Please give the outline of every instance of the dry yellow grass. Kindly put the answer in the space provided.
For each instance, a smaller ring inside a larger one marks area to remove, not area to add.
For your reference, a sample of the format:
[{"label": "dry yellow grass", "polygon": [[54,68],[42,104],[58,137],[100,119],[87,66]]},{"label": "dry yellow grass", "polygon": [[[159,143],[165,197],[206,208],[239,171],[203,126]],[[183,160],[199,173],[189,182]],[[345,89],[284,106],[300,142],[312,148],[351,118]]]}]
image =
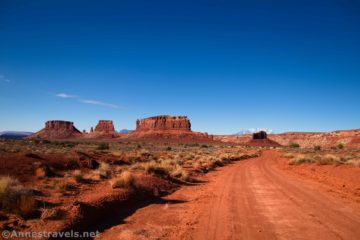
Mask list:
[{"label": "dry yellow grass", "polygon": [[115,179],[112,180],[111,183],[112,188],[134,188],[135,184],[135,179],[133,175],[130,171],[123,171],[120,176]]}]

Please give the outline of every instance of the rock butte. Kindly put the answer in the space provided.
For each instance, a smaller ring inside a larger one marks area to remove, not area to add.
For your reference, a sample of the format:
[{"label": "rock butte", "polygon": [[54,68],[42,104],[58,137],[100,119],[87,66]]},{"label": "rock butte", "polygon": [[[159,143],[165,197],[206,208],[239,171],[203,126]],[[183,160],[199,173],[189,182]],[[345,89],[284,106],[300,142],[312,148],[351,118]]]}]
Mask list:
[{"label": "rock butte", "polygon": [[117,135],[113,122],[114,121],[108,120],[100,120],[97,125],[96,124],[95,131],[91,126],[90,133],[85,135],[84,137],[89,138],[115,138]]},{"label": "rock butte", "polygon": [[45,128],[44,128],[38,132],[30,136],[29,138],[34,139],[34,138],[45,139],[63,139],[76,138],[80,138],[82,137],[82,133],[75,127],[73,122],[57,120],[53,120],[51,121],[47,121],[45,124]]},{"label": "rock butte", "polygon": [[136,122],[136,130],[128,135],[132,138],[143,138],[155,140],[172,140],[195,141],[212,141],[214,137],[205,133],[195,132],[191,131],[191,124],[189,119],[185,116],[175,116],[161,115],[142,119],[138,119]]}]

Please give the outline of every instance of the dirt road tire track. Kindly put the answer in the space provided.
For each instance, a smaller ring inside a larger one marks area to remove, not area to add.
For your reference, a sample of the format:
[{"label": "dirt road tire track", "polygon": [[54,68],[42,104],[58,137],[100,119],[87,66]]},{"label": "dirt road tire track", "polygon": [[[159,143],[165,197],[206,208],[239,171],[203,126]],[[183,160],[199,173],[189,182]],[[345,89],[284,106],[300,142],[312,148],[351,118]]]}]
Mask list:
[{"label": "dirt road tire track", "polygon": [[[183,203],[171,205],[165,210],[163,205],[155,204],[139,210],[132,216],[126,219],[126,224],[116,226],[104,232],[100,239],[163,239],[225,240],[232,239],[360,239],[360,209],[357,203],[349,203],[328,193],[325,188],[316,182],[304,181],[286,174],[273,166],[272,161],[279,159],[280,155],[277,151],[265,151],[261,157],[242,161],[234,163],[206,176],[208,183],[197,186],[187,186],[167,197],[168,200],[183,200]],[[141,229],[144,234],[136,234]],[[126,237],[122,232],[127,232]]]}]

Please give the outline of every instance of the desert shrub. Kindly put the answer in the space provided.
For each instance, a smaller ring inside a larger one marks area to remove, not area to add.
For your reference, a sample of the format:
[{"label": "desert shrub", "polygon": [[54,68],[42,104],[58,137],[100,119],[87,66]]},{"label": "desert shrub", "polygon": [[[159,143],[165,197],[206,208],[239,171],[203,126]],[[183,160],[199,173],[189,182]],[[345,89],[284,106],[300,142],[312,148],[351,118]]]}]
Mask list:
[{"label": "desert shrub", "polygon": [[101,162],[97,171],[98,171],[100,178],[107,179],[105,178],[110,178],[112,174],[112,170],[110,165],[108,163],[102,162]]},{"label": "desert shrub", "polygon": [[30,158],[41,159],[42,159],[39,155],[32,153],[26,153],[25,156]]},{"label": "desert shrub", "polygon": [[297,143],[290,143],[289,146],[291,148],[300,148],[300,145]]},{"label": "desert shrub", "polygon": [[295,156],[291,153],[285,153],[283,156],[283,157],[288,158],[292,158]]},{"label": "desert shrub", "polygon": [[55,187],[63,193],[72,189],[73,187],[72,185],[65,180],[61,181],[59,181],[55,182]]},{"label": "desert shrub", "polygon": [[172,149],[169,145],[166,149],[166,151],[171,151]]},{"label": "desert shrub", "polygon": [[352,165],[356,167],[360,167],[360,159],[353,159],[348,161],[345,163]]},{"label": "desert shrub", "polygon": [[99,143],[97,147],[98,150],[108,150],[109,148],[109,144],[107,143]]},{"label": "desert shrub", "polygon": [[342,150],[343,148],[344,150],[344,145],[340,143],[339,145],[338,143],[338,149]]},{"label": "desert shrub", "polygon": [[314,146],[314,150],[316,151],[320,151],[321,150],[321,146],[317,145],[318,146]]},{"label": "desert shrub", "polygon": [[170,174],[173,177],[178,178],[184,181],[187,181],[188,179],[188,173],[179,165],[175,165],[171,171]]},{"label": "desert shrub", "polygon": [[334,164],[339,165],[337,164],[342,164],[342,162],[340,158],[334,155],[330,154],[326,154],[325,156],[322,156],[317,159],[317,163],[321,165],[325,165]]},{"label": "desert shrub", "polygon": [[289,161],[289,165],[297,165],[305,163],[311,163],[315,162],[315,161],[314,157],[304,155],[300,154],[302,155],[298,155],[293,158]]},{"label": "desert shrub", "polygon": [[84,181],[83,174],[81,170],[75,170],[73,173],[73,177],[76,182],[79,183],[83,182]]},{"label": "desert shrub", "polygon": [[201,148],[209,148],[209,146],[207,145],[201,145]]},{"label": "desert shrub", "polygon": [[9,212],[14,213],[24,218],[32,217],[37,210],[37,202],[35,198],[32,190],[24,187],[16,180],[10,177],[0,177],[0,201],[1,209]]},{"label": "desert shrub", "polygon": [[55,220],[60,218],[61,217],[60,212],[58,209],[53,209],[45,208],[41,210],[41,214],[40,219],[45,220]]},{"label": "desert shrub", "polygon": [[112,184],[112,188],[134,188],[135,186],[135,179],[133,175],[130,171],[123,171],[120,176],[113,180],[111,186]]}]

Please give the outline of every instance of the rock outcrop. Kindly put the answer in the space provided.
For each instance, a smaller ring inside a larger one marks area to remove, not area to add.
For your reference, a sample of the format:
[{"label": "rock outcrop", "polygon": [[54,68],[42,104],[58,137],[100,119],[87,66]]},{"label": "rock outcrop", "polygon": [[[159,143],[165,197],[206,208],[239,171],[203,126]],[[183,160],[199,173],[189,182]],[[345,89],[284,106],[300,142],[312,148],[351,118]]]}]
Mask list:
[{"label": "rock outcrop", "polygon": [[96,126],[94,130],[91,126],[90,133],[85,137],[90,138],[115,138],[117,135],[113,122],[114,121],[108,120],[100,120]]},{"label": "rock outcrop", "polygon": [[251,140],[245,143],[245,145],[255,146],[266,147],[276,147],[281,146],[280,144],[270,139],[268,139],[267,134],[265,131],[258,131],[260,132],[253,133],[252,138]]},{"label": "rock outcrop", "polygon": [[264,131],[259,131],[261,132],[253,133],[253,137],[254,141],[256,139],[267,139],[267,133]]},{"label": "rock outcrop", "polygon": [[191,124],[189,119],[185,116],[174,116],[162,115],[136,120],[136,131],[129,133],[129,138],[140,138],[158,141],[176,141],[187,142],[208,141],[212,141],[214,138],[206,133],[194,132],[191,129]]},{"label": "rock outcrop", "polygon": [[171,116],[161,115],[163,116],[158,116],[137,120],[136,125],[136,131],[158,130],[166,130],[185,131],[191,131],[191,124],[189,119],[185,116]]},{"label": "rock outcrop", "polygon": [[84,135],[75,127],[73,122],[67,121],[55,120],[51,120],[53,121],[47,121],[45,124],[45,128],[44,128],[38,132],[30,136],[29,138],[34,139],[63,139],[80,138]]}]

